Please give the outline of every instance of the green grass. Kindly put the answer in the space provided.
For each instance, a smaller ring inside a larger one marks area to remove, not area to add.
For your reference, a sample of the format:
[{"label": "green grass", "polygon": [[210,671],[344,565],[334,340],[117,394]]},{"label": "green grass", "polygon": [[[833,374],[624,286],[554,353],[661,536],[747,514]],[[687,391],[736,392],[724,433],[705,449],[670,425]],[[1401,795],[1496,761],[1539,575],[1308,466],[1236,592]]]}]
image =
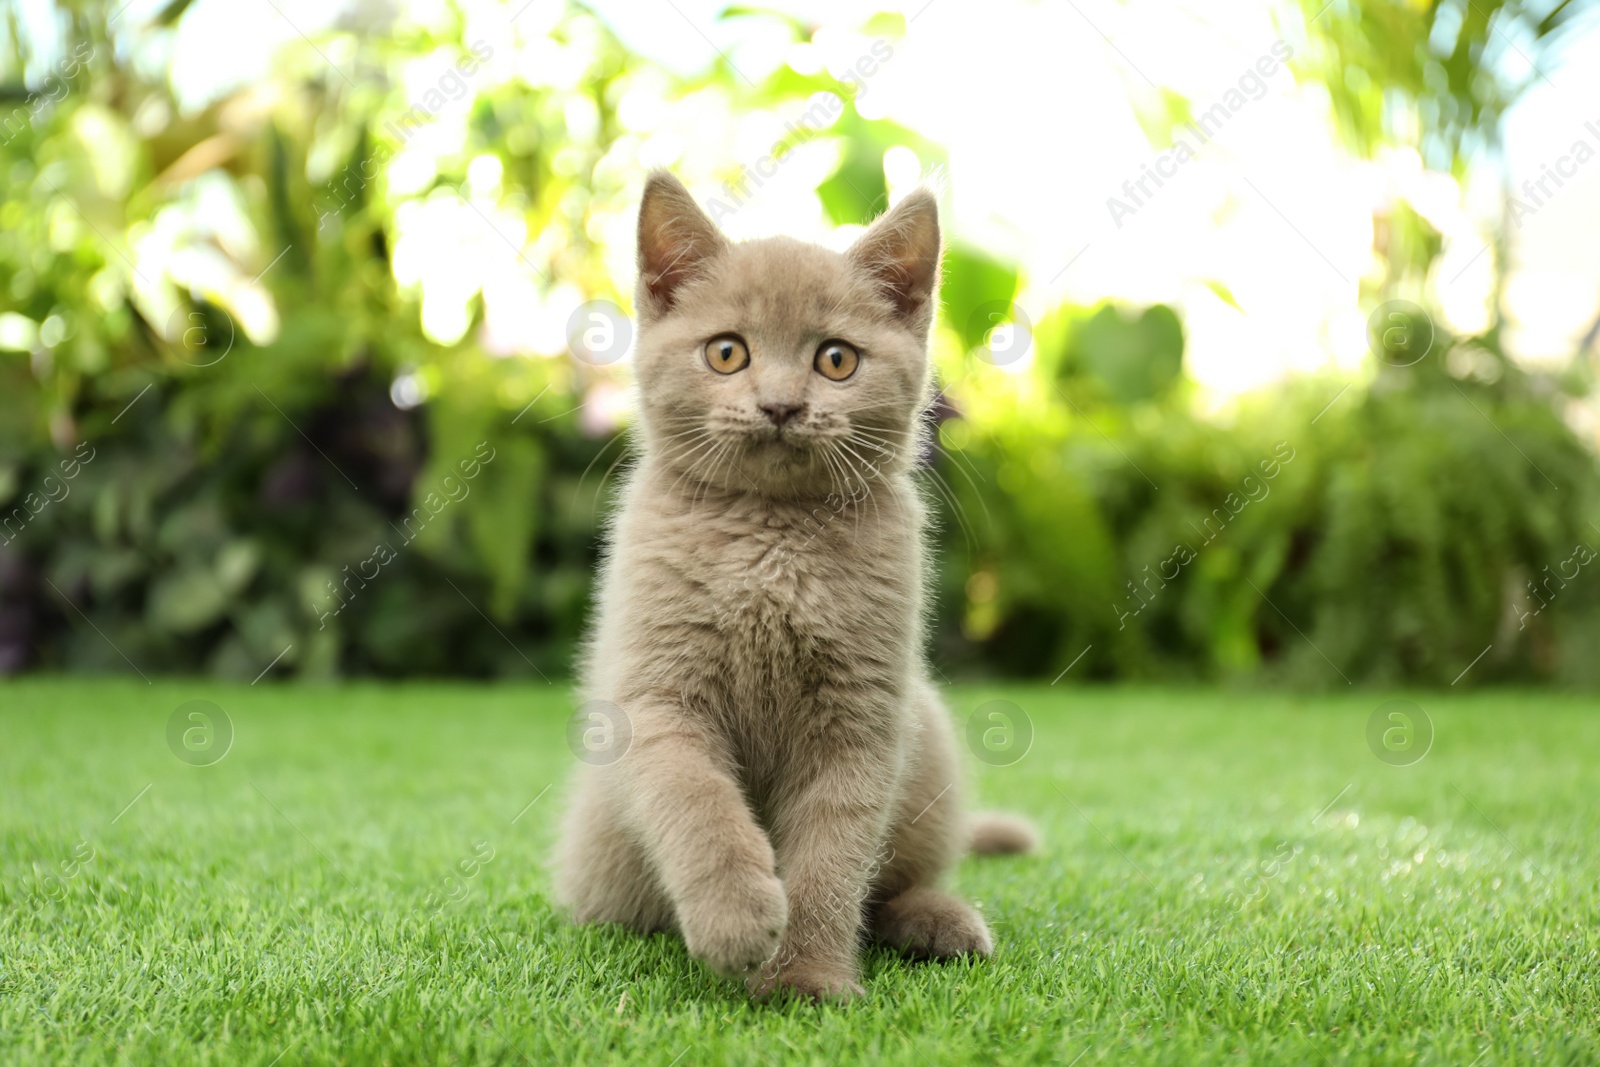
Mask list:
[{"label": "green grass", "polygon": [[[978,800],[1031,815],[1047,839],[1038,856],[965,862],[954,879],[993,922],[998,952],[981,963],[910,964],[877,950],[866,956],[867,999],[847,1006],[749,1005],[740,987],[695,965],[676,940],[565,925],[549,907],[544,863],[570,757],[564,738],[565,694],[552,687],[230,688],[208,682],[27,680],[0,685],[0,1063],[434,1064],[977,1063],[1593,1063],[1600,1054],[1600,924],[1596,924],[1600,700],[1551,694],[1412,694],[1437,727],[1433,749],[1414,767],[1389,767],[1367,749],[1366,723],[1381,697],[1026,688],[952,691],[958,714],[1000,695],[1024,707],[1038,731],[1031,751],[1011,767],[974,766]],[[212,767],[186,766],[166,746],[168,716],[188,699],[215,700],[237,729],[231,752]]]}]

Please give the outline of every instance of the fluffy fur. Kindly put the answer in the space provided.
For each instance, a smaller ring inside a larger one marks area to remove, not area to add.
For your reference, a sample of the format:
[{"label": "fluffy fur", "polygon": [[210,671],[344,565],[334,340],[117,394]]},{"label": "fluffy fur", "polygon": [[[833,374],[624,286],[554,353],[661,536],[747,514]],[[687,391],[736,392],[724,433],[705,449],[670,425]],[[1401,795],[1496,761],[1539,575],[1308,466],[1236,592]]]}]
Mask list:
[{"label": "fluffy fur", "polygon": [[[926,352],[941,250],[936,201],[917,191],[882,218],[844,255],[785,238],[729,244],[674,177],[657,172],[647,182],[640,211],[637,358],[643,457],[626,484],[600,588],[598,619],[585,660],[583,698],[615,704],[629,748],[612,764],[581,766],[556,858],[558,897],[576,920],[680,931],[691,954],[721,972],[745,975],[755,996],[783,987],[816,998],[859,995],[858,942],[864,931],[915,956],[987,955],[993,942],[979,913],[937,885],[965,850],[1014,851],[1032,846],[1031,831],[1017,820],[964,818],[954,733],[922,661],[925,510],[910,480],[931,383]],[[861,353],[854,375],[836,382],[817,370],[818,349],[843,339]],[[706,343],[732,333],[748,347],[748,366],[724,375],[707,364]]]}]

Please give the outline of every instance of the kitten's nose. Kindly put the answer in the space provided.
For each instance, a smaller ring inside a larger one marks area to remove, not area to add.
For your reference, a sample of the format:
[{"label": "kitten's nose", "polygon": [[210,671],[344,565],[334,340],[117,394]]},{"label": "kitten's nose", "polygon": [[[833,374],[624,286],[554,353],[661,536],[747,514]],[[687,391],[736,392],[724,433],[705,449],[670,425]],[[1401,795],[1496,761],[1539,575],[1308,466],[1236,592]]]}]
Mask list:
[{"label": "kitten's nose", "polygon": [[782,427],[805,409],[803,404],[798,405],[775,403],[761,403],[759,408],[775,426]]}]

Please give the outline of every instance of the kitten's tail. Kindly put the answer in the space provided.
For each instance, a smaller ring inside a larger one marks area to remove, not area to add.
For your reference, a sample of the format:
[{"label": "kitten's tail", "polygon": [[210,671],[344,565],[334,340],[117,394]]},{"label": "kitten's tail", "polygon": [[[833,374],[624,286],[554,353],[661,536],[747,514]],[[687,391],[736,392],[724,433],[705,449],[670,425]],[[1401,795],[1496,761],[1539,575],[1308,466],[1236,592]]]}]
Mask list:
[{"label": "kitten's tail", "polygon": [[986,812],[973,814],[969,820],[969,845],[972,853],[987,855],[1016,854],[1032,852],[1038,847],[1038,835],[1031,823],[1021,817],[1003,813]]}]

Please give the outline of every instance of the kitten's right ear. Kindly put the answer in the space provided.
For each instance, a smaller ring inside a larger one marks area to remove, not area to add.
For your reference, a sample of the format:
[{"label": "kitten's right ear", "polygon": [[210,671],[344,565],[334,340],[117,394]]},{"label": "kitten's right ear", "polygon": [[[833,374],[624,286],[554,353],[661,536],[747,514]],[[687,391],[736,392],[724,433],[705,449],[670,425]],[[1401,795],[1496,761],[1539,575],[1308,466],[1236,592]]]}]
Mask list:
[{"label": "kitten's right ear", "polygon": [[900,317],[919,336],[925,338],[932,320],[935,292],[938,283],[941,246],[937,201],[932,191],[925,187],[915,190],[872,224],[845,255],[869,274],[880,291],[892,304]]},{"label": "kitten's right ear", "polygon": [[728,247],[728,242],[676,178],[664,170],[655,170],[648,176],[643,193],[639,215],[638,238],[638,263],[639,277],[636,304],[643,318],[659,317],[670,310],[682,285],[700,274],[708,263]]}]

